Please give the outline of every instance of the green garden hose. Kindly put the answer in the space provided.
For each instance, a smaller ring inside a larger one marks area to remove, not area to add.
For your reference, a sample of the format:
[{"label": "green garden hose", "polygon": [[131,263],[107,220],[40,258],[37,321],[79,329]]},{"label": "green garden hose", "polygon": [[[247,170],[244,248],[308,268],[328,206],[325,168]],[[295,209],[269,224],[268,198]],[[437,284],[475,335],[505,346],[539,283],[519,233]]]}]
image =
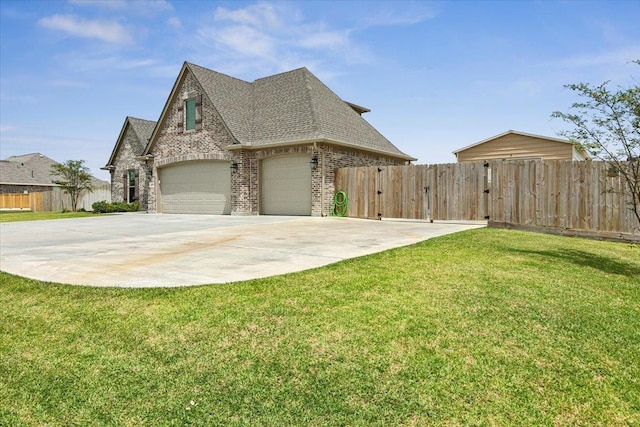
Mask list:
[{"label": "green garden hose", "polygon": [[345,191],[337,191],[334,197],[334,202],[333,207],[331,211],[331,216],[343,217],[346,215],[348,207],[348,199]]}]

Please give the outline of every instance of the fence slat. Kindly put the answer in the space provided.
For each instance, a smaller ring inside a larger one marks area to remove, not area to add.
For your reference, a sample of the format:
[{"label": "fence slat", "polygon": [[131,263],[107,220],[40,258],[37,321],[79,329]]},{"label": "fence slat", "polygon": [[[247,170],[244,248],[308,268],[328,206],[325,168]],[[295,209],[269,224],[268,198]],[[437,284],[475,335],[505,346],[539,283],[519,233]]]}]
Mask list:
[{"label": "fence slat", "polygon": [[[0,209],[28,209],[35,212],[50,211],[60,211],[71,208],[71,201],[70,197],[58,188],[52,188],[51,191],[13,194],[0,194]],[[104,200],[111,202],[111,195],[110,184],[105,185],[93,188],[93,192],[83,192],[78,201],[77,209],[91,210],[93,202]]]},{"label": "fence slat", "polygon": [[487,215],[492,222],[517,224],[524,226],[629,233],[639,233],[637,221],[628,208],[629,200],[624,181],[620,176],[610,176],[605,162],[539,161],[493,161],[484,168],[484,162],[351,168],[338,169],[336,173],[336,188],[345,189],[350,202],[348,216],[364,218],[378,218],[379,212],[383,217],[434,220],[485,220]]}]

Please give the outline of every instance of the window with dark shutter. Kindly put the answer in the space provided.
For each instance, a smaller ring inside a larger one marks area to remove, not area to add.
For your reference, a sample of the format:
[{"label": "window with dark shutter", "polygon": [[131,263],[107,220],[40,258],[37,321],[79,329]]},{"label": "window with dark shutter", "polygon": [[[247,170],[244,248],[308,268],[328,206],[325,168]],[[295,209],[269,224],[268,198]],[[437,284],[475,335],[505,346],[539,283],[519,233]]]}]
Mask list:
[{"label": "window with dark shutter", "polygon": [[137,170],[136,169],[135,176],[135,180],[134,184],[135,188],[135,198],[137,202],[139,199],[139,174]]},{"label": "window with dark shutter", "polygon": [[129,179],[128,174],[129,173],[125,172],[122,177],[123,179],[123,202],[126,203],[128,202],[128,183]]},{"label": "window with dark shutter", "polygon": [[182,105],[178,106],[177,123],[177,132],[179,133],[183,133],[184,131],[184,107],[185,106]]},{"label": "window with dark shutter", "polygon": [[195,129],[197,130],[201,130],[202,128],[202,95],[198,95],[195,99]]},{"label": "window with dark shutter", "polygon": [[192,98],[185,101],[186,112],[185,129],[187,131],[196,129],[196,99]]},{"label": "window with dark shutter", "polygon": [[134,202],[138,200],[138,174],[137,170],[131,169],[129,171],[128,169],[127,184],[128,203]]}]

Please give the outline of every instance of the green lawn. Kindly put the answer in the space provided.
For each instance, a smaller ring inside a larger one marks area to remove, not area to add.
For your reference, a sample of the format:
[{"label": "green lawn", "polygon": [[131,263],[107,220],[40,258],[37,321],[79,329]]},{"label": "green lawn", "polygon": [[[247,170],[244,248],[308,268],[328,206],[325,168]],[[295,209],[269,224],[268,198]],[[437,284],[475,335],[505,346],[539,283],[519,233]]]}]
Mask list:
[{"label": "green lawn", "polygon": [[640,424],[640,246],[500,230],[477,229],[301,273],[234,284],[172,289],[112,289],[64,286],[0,274],[0,425],[150,425],[363,425],[561,425],[608,426]]},{"label": "green lawn", "polygon": [[75,218],[95,215],[91,212],[42,212],[20,211],[0,211],[0,222],[30,221],[37,220],[57,219],[66,218]]}]

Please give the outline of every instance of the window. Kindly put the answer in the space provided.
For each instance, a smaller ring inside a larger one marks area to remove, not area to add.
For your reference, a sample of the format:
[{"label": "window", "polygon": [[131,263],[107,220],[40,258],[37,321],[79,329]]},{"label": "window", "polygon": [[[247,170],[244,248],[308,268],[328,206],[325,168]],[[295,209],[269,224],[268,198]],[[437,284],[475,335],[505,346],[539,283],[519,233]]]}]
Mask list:
[{"label": "window", "polygon": [[202,95],[196,95],[192,92],[187,95],[187,97],[183,98],[183,102],[178,107],[177,127],[178,133],[182,133],[186,131],[197,131],[202,129]]},{"label": "window", "polygon": [[129,169],[124,177],[125,183],[125,200],[123,201],[130,203],[138,200],[138,172],[134,169]]},{"label": "window", "polygon": [[196,98],[192,98],[185,101],[186,107],[186,113],[185,128],[187,131],[196,129]]}]

